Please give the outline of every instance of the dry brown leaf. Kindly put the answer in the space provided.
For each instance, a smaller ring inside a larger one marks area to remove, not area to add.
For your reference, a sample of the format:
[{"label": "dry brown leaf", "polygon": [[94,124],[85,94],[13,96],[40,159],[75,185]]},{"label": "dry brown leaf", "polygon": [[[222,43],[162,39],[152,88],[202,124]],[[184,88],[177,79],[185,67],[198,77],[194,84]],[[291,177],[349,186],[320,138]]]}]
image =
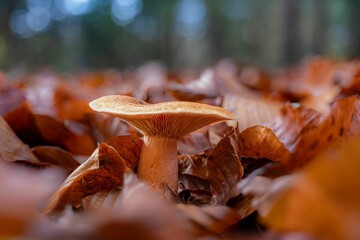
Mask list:
[{"label": "dry brown leaf", "polygon": [[267,92],[269,91],[271,87],[271,83],[270,78],[267,73],[258,69],[252,66],[248,66],[243,68],[240,72],[239,81],[246,86],[252,89],[260,91]]},{"label": "dry brown leaf", "polygon": [[324,115],[324,116],[328,116],[331,110],[331,104],[336,98],[340,93],[340,89],[338,86],[334,86],[332,87],[331,87],[326,91],[317,96],[313,97],[314,96],[309,96],[302,100],[301,103],[302,104],[313,109],[318,112]]},{"label": "dry brown leaf", "polygon": [[240,96],[233,95],[229,94],[225,94],[223,100],[222,106],[233,113],[237,120],[239,128],[241,131],[249,127],[257,125],[261,125],[265,126],[273,121],[280,113],[281,103],[270,100],[262,99],[258,97],[247,98]]},{"label": "dry brown leaf", "polygon": [[[126,239],[131,236],[139,236],[140,233],[146,234],[140,238],[158,239],[188,239],[192,238],[190,229],[192,228],[191,224],[183,214],[172,203],[168,202],[161,196],[145,183],[140,181],[133,173],[124,175],[124,185],[121,190],[105,191],[87,197],[83,199],[83,204],[85,208],[97,211],[97,222],[98,227],[95,227],[95,236],[124,236]],[[124,225],[128,227],[130,223],[132,227],[124,229],[124,233],[118,233],[119,229],[123,229]]]},{"label": "dry brown leaf", "polygon": [[264,158],[275,161],[279,161],[287,164],[291,157],[291,153],[289,151],[279,139],[275,135],[269,128],[261,126],[255,126],[246,129],[240,133],[243,150],[242,155],[250,158],[259,159]]},{"label": "dry brown leaf", "polygon": [[49,163],[53,165],[61,167],[70,172],[71,172],[75,169],[80,165],[78,161],[76,161],[74,157],[71,153],[64,150],[58,147],[48,146],[39,146],[31,149],[32,153],[42,162],[45,163]]},{"label": "dry brown leaf", "polygon": [[121,186],[123,182],[123,174],[129,170],[126,166],[124,161],[116,150],[112,147],[104,143],[102,143],[89,159],[77,168],[64,182],[52,196],[44,210],[46,214],[51,214],[57,212],[62,211],[66,205],[71,205],[74,207],[80,207],[82,198],[103,190],[111,190]]},{"label": "dry brown leaf", "polygon": [[191,133],[181,138],[178,142],[178,150],[180,153],[187,154],[195,154],[203,151],[209,148],[211,148],[211,145],[207,136],[205,132],[196,131],[196,132]]},{"label": "dry brown leaf", "polygon": [[0,159],[0,188],[2,192],[0,195],[0,236],[4,239],[12,239],[17,238],[20,236],[26,236],[27,233],[32,230],[33,224],[39,220],[40,216],[38,210],[46,199],[56,188],[63,180],[65,176],[59,171],[53,168],[40,169],[34,169],[15,164],[5,162]]},{"label": "dry brown leaf", "polygon": [[282,189],[264,199],[259,205],[259,211],[263,217],[263,221],[272,229],[283,232],[297,231],[301,231],[313,234],[323,239],[358,239],[360,236],[360,231],[358,227],[360,220],[360,195],[358,189],[360,189],[359,173],[360,169],[360,161],[359,139],[345,140],[337,150],[332,150],[325,154],[319,156],[306,166],[298,174],[286,187],[280,188],[278,183],[273,183],[269,185],[274,188]]},{"label": "dry brown leaf", "polygon": [[296,146],[303,131],[315,128],[317,128],[324,119],[322,115],[310,108],[301,105],[297,107],[289,104],[281,107],[281,115],[276,118],[274,122],[269,125],[269,126],[282,143],[285,145],[290,152],[293,152]]},{"label": "dry brown leaf", "polygon": [[224,137],[224,133],[228,132],[230,131],[232,127],[230,127],[224,122],[222,122],[215,125],[209,126],[208,129],[208,135],[209,141],[212,147],[216,146],[220,140]]},{"label": "dry brown leaf", "polygon": [[10,127],[2,117],[0,115],[0,158],[3,160],[11,162],[20,161],[18,160],[23,161],[23,160],[35,163],[40,163],[39,159],[32,153],[28,145],[25,145],[14,133]]},{"label": "dry brown leaf", "polygon": [[180,157],[179,168],[179,173],[190,175],[207,180],[210,184],[211,188],[211,192],[213,195],[211,203],[216,204],[223,204],[229,199],[232,188],[243,175],[243,168],[240,163],[241,149],[240,135],[238,128],[233,128],[217,145],[214,149],[208,150],[201,154],[193,155],[195,156],[184,155]]},{"label": "dry brown leaf", "polygon": [[183,84],[175,83],[167,85],[168,90],[175,99],[185,101],[195,101],[193,102],[201,101],[206,98],[215,98],[219,96],[219,91],[217,82],[216,77],[217,77],[212,69],[206,69],[201,75],[198,80],[195,80],[188,83]]},{"label": "dry brown leaf", "polygon": [[[128,222],[137,219],[137,224],[140,229],[147,228],[151,222],[152,227],[150,233],[157,235],[160,231],[164,231],[159,229],[169,228],[165,232],[171,233],[171,239],[181,236],[193,237],[208,236],[214,235],[222,232],[242,219],[235,211],[228,207],[224,206],[206,206],[200,207],[192,205],[177,204],[176,206],[166,202],[151,190],[148,186],[141,182],[133,175],[126,175],[123,189],[110,191],[99,192],[95,195],[89,196],[83,199],[83,203],[85,208],[113,214],[119,212],[117,219],[122,220],[121,222]],[[180,221],[180,229],[185,232],[178,236],[173,235],[177,232],[179,227],[174,221]],[[170,225],[168,222],[170,213],[172,216],[172,221]],[[147,204],[143,204],[143,199],[146,199]],[[158,223],[162,223],[160,226]]]},{"label": "dry brown leaf", "polygon": [[35,126],[35,122],[33,114],[30,106],[27,101],[24,101],[23,104],[19,105],[17,108],[13,109],[5,114],[4,118],[19,138],[27,144],[32,145],[40,144],[42,141]]},{"label": "dry brown leaf", "polygon": [[119,154],[125,162],[126,166],[132,169],[136,169],[139,161],[140,159],[141,151],[143,143],[142,139],[136,136],[131,135],[128,135],[124,136],[119,136],[110,138],[103,142],[105,143],[115,148],[115,149]]},{"label": "dry brown leaf", "polygon": [[346,98],[337,100],[332,107],[332,112],[320,125],[315,128],[313,127],[305,128],[302,132],[299,141],[296,145],[296,148],[294,152],[294,156],[291,163],[294,166],[300,166],[311,159],[318,154],[336,145],[340,139],[348,138],[360,135],[360,102],[358,96],[353,96]]},{"label": "dry brown leaf", "polygon": [[34,114],[34,120],[36,125],[34,126],[37,130],[42,139],[46,144],[59,146],[75,154],[84,155],[90,155],[96,146],[94,141],[89,135],[85,133],[81,133],[77,134],[72,131],[64,124],[49,116]]},{"label": "dry brown leaf", "polygon": [[3,116],[8,113],[24,104],[25,100],[26,100],[24,95],[23,94],[19,89],[12,87],[7,87],[3,88],[0,88],[0,115]]},{"label": "dry brown leaf", "polygon": [[232,209],[228,207],[224,206],[205,206],[199,207],[194,205],[190,205],[178,204],[177,206],[180,211],[185,214],[185,215],[192,224],[191,235],[195,237],[212,236],[223,232],[227,229],[233,225],[237,223],[242,219],[238,213]]}]

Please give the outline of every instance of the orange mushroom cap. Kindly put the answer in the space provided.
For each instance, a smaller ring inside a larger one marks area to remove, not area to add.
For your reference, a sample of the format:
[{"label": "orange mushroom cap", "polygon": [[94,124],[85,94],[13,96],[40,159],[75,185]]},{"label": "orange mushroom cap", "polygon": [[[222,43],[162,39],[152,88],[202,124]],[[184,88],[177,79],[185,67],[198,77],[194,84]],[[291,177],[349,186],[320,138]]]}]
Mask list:
[{"label": "orange mushroom cap", "polygon": [[232,113],[223,108],[200,103],[177,101],[173,101],[154,104],[150,104],[132,97],[117,95],[111,95],[107,96],[101,97],[89,103],[92,109],[96,111],[108,113],[119,117],[136,128],[145,135],[150,136],[156,136],[160,137],[173,138],[177,139],[187,134],[210,124],[213,124],[221,121],[234,119]]}]

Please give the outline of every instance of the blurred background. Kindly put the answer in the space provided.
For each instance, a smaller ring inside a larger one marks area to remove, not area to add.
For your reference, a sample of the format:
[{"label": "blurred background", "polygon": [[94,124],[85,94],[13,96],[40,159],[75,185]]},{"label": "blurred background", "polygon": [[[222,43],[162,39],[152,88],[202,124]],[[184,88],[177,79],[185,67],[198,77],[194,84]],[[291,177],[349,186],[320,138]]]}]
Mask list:
[{"label": "blurred background", "polygon": [[97,69],[106,68],[132,68],[150,60],[158,60],[171,69],[189,68],[199,69],[212,64],[223,58],[230,58],[239,63],[254,64],[267,68],[281,67],[296,63],[309,56],[320,55],[337,59],[349,59],[360,56],[360,0],[177,0],[0,0],[0,69],[7,71],[14,69],[34,70],[44,66],[50,66],[58,70]]}]

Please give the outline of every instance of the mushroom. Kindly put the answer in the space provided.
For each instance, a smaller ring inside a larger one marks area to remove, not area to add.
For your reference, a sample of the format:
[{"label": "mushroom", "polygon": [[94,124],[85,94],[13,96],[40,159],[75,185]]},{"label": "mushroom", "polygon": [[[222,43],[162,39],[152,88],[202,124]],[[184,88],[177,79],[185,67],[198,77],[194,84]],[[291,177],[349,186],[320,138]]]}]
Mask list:
[{"label": "mushroom", "polygon": [[187,134],[210,124],[217,123],[226,120],[230,120],[234,119],[233,115],[224,108],[198,103],[178,101],[173,101],[154,104],[149,104],[141,100],[132,97],[116,95],[114,95],[100,97],[89,104],[92,109],[96,111],[108,113],[119,117],[140,131],[143,135],[143,144],[138,169],[138,176],[151,185],[159,192],[164,193],[165,188],[164,182],[173,192],[177,193],[178,185],[178,168],[177,145],[177,140]]}]

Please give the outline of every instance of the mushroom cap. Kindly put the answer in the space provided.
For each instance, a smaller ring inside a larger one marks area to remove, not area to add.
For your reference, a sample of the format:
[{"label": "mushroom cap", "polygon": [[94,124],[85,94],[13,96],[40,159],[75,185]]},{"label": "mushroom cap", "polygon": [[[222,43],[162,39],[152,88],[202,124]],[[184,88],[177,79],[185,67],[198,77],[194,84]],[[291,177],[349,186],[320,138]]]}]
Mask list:
[{"label": "mushroom cap", "polygon": [[119,117],[136,128],[145,135],[150,136],[155,136],[171,138],[179,138],[191,132],[211,124],[217,123],[226,120],[230,120],[234,119],[232,113],[223,108],[200,103],[177,101],[173,101],[154,104],[150,104],[132,97],[117,95],[111,95],[107,96],[104,96],[90,102],[90,107],[95,111],[108,113]]}]

